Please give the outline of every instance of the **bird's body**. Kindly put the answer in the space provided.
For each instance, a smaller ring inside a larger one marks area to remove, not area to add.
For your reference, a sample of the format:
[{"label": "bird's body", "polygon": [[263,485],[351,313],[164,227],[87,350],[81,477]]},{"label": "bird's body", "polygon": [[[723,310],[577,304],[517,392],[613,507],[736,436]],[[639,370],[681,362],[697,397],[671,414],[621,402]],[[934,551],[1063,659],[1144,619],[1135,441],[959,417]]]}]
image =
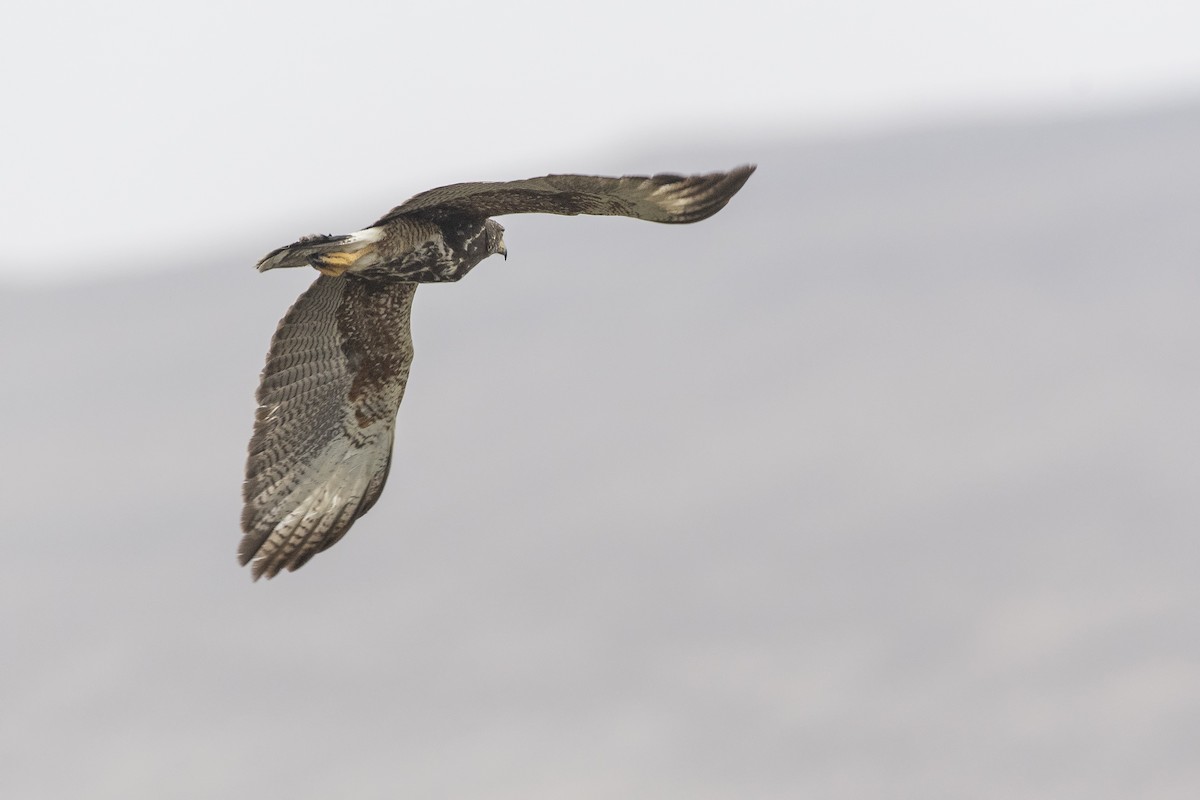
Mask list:
[{"label": "bird's body", "polygon": [[730,172],[686,177],[671,175],[617,178],[562,175],[499,183],[455,184],[418,194],[364,230],[341,236],[311,236],[267,254],[258,264],[259,270],[310,265],[322,273],[283,318],[274,336],[257,394],[258,408],[247,464],[239,560],[251,564],[254,578],[297,568],[340,539],[377,500],[386,481],[391,457],[395,418],[404,393],[413,353],[410,325],[411,306],[417,283],[457,281],[490,254],[507,254],[501,226],[489,217],[509,213],[595,214],[626,216],[666,223],[690,223],[716,214],[743,185],[755,168],[742,167]]},{"label": "bird's body", "polygon": [[393,221],[377,223],[369,228],[343,236],[312,236],[268,254],[258,265],[260,271],[281,267],[312,266],[324,274],[335,277],[345,274],[376,280],[401,280],[413,283],[452,281],[460,279],[486,256],[503,251],[503,228],[493,220],[458,219],[440,223],[418,218],[402,217]]}]

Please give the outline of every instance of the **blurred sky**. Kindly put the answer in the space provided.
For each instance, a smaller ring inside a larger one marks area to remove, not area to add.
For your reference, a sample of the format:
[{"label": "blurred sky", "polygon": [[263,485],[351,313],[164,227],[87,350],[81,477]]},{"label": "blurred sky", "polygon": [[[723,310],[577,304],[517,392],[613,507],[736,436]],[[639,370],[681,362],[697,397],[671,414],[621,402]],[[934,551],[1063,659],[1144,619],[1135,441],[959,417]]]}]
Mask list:
[{"label": "blurred sky", "polygon": [[644,165],[626,160],[645,146],[765,133],[818,134],[983,114],[1084,109],[1195,95],[1200,86],[1200,5],[1193,2],[1086,2],[1033,0],[980,4],[945,0],[758,3],[612,2],[582,6],[531,0],[505,2],[187,3],[125,2],[98,4],[47,2],[9,8],[0,41],[0,104],[7,118],[0,162],[0,284],[89,279],[178,260],[190,243],[263,229],[265,250],[316,225],[332,231],[357,228],[373,219],[334,213],[365,195],[404,198],[437,182],[524,177],[544,172],[682,168],[672,163]]}]

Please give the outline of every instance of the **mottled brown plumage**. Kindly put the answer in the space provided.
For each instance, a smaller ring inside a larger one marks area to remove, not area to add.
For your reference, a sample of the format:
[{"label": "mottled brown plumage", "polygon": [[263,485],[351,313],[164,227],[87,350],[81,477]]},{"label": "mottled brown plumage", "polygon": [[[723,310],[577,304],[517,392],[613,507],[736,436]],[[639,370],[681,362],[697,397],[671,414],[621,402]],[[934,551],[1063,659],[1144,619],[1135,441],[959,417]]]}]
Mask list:
[{"label": "mottled brown plumage", "polygon": [[600,215],[623,216],[663,223],[691,223],[707,218],[720,210],[748,179],[755,167],[747,165],[728,172],[693,176],[666,174],[612,178],[576,175],[553,175],[507,182],[485,182],[453,184],[420,193],[390,211],[374,224],[379,225],[409,216],[437,219],[452,215],[486,217],[520,213],[545,213],[561,215]]},{"label": "mottled brown plumage", "polygon": [[295,569],[339,539],[377,500],[388,474],[396,412],[403,396],[413,352],[410,331],[411,300],[417,284],[319,276],[281,321],[273,340],[257,396],[259,405],[249,449],[242,527],[245,534],[238,552],[242,564],[254,559],[253,576],[274,575],[284,566]]},{"label": "mottled brown plumage", "polygon": [[257,395],[258,407],[247,463],[239,561],[251,564],[254,579],[296,569],[340,539],[377,500],[385,484],[390,463],[396,413],[404,393],[413,351],[410,330],[411,303],[417,283],[459,280],[487,256],[506,252],[502,227],[488,217],[514,213],[588,214],[624,216],[664,223],[691,223],[719,212],[755,170],[748,165],[728,172],[685,177],[674,175],[614,178],[558,174],[512,182],[455,184],[423,192],[395,208],[366,230],[341,236],[310,236],[269,253],[258,263],[259,270],[310,265],[322,273],[283,318],[274,336]]}]

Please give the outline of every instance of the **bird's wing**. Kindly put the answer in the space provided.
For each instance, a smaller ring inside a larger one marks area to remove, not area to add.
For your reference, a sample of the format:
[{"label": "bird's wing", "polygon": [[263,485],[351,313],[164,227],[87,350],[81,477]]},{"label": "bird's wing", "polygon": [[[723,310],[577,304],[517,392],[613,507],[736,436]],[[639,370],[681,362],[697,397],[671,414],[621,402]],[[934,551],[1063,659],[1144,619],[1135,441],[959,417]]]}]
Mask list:
[{"label": "bird's wing", "polygon": [[433,217],[463,214],[481,218],[516,213],[582,214],[623,216],[664,223],[692,223],[706,218],[718,212],[744,184],[754,170],[755,166],[742,166],[730,171],[690,176],[667,174],[615,178],[579,175],[552,175],[516,181],[453,184],[420,193],[393,209],[374,224],[379,226],[398,217],[412,214]]},{"label": "bird's wing", "polygon": [[332,545],[377,501],[388,475],[396,414],[404,392],[413,353],[409,322],[415,284],[320,276],[283,317],[273,339],[257,393],[258,409],[247,463],[239,561],[244,565],[252,561],[253,578],[275,576],[283,568],[295,570],[317,553]]}]

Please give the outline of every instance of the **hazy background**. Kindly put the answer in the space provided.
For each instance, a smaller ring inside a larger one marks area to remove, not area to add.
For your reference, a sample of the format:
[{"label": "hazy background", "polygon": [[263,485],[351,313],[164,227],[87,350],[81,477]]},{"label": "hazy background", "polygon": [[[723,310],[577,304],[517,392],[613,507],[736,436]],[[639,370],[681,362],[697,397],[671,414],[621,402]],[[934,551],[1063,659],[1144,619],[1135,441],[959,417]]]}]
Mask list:
[{"label": "hazy background", "polygon": [[[508,179],[557,171],[663,170],[721,166],[682,163],[683,145],[810,134],[831,135],[1010,114],[1101,111],[1200,94],[1200,5],[1191,0],[1014,0],[1003,3],[964,3],[957,0],[864,0],[727,3],[637,0],[568,5],[550,0],[407,2],[403,0],[344,0],[340,3],[116,0],[100,4],[48,0],[8,9],[0,36],[0,107],[6,120],[0,158],[0,281],[42,282],[107,274],[117,262],[129,270],[167,269],[196,247],[240,235],[264,252],[302,229],[348,230],[378,217],[378,197],[390,205],[423,188],[461,180]],[[645,161],[649,144],[661,144],[667,164]]]},{"label": "hazy background", "polygon": [[[612,798],[1194,798],[1200,789],[1200,552],[1199,363],[1200,71],[1193,40],[1200,12],[1184,4],[1011,3],[1002,11],[939,3],[708,7],[649,2],[585,12],[547,4],[382,6],[43,6],[5,27],[0,97],[10,118],[0,159],[0,413],[4,559],[0,560],[0,795],[17,798],[311,797]],[[241,475],[257,377],[272,329],[312,272],[254,273],[257,257],[300,234],[357,229],[408,195],[440,182],[564,172],[704,171],[747,162],[760,169],[724,212],[696,226],[667,227],[616,219],[505,217],[510,259],[486,262],[460,285],[422,287],[413,313],[417,351],[388,491],[344,541],[296,573],[256,584],[235,563]]]}]

